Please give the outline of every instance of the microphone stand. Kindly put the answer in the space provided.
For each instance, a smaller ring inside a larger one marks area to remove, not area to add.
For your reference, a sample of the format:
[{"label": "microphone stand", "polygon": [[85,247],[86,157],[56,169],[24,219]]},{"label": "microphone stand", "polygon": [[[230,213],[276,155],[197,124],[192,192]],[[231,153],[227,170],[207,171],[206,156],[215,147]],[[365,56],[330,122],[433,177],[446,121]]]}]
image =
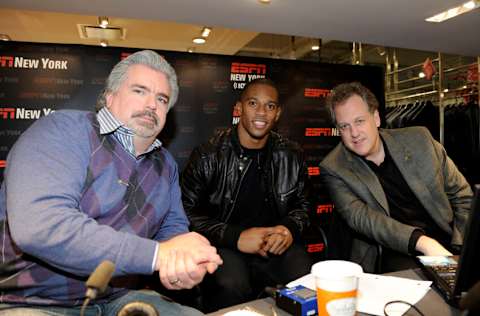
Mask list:
[{"label": "microphone stand", "polygon": [[107,287],[110,280],[115,270],[115,265],[111,261],[105,260],[100,263],[95,269],[86,282],[87,290],[86,289],[85,299],[82,305],[80,312],[80,316],[84,316],[86,308],[90,302],[92,300],[96,298],[98,294],[104,292]]},{"label": "microphone stand", "polygon": [[80,311],[80,316],[84,316],[86,307],[87,307],[90,302],[91,299],[88,297],[87,296],[83,303]]}]

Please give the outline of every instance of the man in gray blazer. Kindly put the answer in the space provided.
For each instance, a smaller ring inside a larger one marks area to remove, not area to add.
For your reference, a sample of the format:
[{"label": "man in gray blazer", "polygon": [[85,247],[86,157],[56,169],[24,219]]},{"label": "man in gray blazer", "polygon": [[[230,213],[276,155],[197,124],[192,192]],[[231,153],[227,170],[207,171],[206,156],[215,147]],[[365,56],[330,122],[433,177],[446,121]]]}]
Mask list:
[{"label": "man in gray blazer", "polygon": [[450,255],[462,245],[465,226],[469,213],[473,193],[468,183],[448,156],[441,144],[434,140],[426,128],[420,127],[412,127],[399,129],[379,129],[380,121],[378,102],[373,93],[359,83],[346,83],[333,88],[327,102],[332,118],[341,133],[342,143],[332,150],[320,164],[322,177],[328,188],[337,211],[355,233],[352,243],[351,260],[360,263],[366,272],[373,272],[381,251],[382,272],[412,268],[415,264],[412,256],[419,253],[426,255]]}]

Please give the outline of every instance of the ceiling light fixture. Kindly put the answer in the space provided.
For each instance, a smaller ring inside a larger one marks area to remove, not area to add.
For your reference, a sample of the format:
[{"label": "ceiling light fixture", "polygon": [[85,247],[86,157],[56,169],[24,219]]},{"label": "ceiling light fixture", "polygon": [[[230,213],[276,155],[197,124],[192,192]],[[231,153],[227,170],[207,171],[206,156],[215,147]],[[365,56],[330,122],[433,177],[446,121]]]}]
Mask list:
[{"label": "ceiling light fixture", "polygon": [[101,39],[100,44],[102,47],[107,47],[108,45],[108,41],[106,40],[102,40]]},{"label": "ceiling light fixture", "polygon": [[207,38],[211,32],[213,30],[209,27],[204,27],[202,30],[201,35],[202,37]]},{"label": "ceiling light fixture", "polygon": [[462,5],[451,8],[433,16],[426,19],[425,20],[425,21],[430,22],[434,22],[439,23],[457,16],[468,12],[471,11],[480,7],[480,0],[472,0],[462,4]]},{"label": "ceiling light fixture", "polygon": [[258,0],[260,3],[264,4],[268,4],[272,1],[270,0]]},{"label": "ceiling light fixture", "polygon": [[426,76],[424,72],[420,72],[418,75],[419,78],[424,78]]},{"label": "ceiling light fixture", "polygon": [[109,26],[109,21],[108,17],[104,16],[100,17],[99,16],[98,23],[99,21],[99,26],[102,28],[107,28],[108,24]]},{"label": "ceiling light fixture", "polygon": [[464,8],[469,9],[471,10],[475,8],[475,1],[470,1],[463,4],[463,6]]},{"label": "ceiling light fixture", "polygon": [[197,37],[193,38],[192,42],[196,44],[204,44],[206,41],[206,39],[202,37]]},{"label": "ceiling light fixture", "polygon": [[3,41],[9,41],[12,39],[6,34],[0,34],[0,40]]},{"label": "ceiling light fixture", "polygon": [[312,45],[311,48],[312,51],[318,51],[320,48],[320,46],[316,44],[314,45]]}]

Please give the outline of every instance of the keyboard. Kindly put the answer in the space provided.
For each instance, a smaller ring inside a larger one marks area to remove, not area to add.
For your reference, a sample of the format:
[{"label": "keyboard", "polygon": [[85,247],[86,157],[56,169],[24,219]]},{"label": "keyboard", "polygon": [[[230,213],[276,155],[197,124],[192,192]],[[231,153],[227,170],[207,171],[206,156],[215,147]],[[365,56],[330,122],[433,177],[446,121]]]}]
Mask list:
[{"label": "keyboard", "polygon": [[456,264],[450,264],[446,265],[433,265],[429,267],[436,273],[438,277],[444,280],[445,282],[450,288],[453,291],[455,285],[457,266]]}]

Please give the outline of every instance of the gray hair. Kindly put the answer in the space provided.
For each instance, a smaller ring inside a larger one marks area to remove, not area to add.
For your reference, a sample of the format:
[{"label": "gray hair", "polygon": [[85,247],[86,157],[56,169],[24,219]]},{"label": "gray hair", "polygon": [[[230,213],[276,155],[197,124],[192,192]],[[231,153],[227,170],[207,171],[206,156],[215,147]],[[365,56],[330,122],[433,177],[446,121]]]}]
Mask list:
[{"label": "gray hair", "polygon": [[114,66],[107,79],[106,84],[104,89],[97,99],[96,110],[98,111],[106,105],[106,95],[117,91],[126,78],[127,72],[130,66],[137,65],[144,65],[157,71],[161,72],[166,75],[170,88],[170,93],[168,107],[168,111],[172,108],[177,100],[179,91],[176,73],[172,66],[161,56],[157,53],[151,50],[144,50],[133,53],[119,62]]},{"label": "gray hair", "polygon": [[336,125],[336,119],[334,109],[337,105],[340,105],[347,101],[351,96],[358,95],[368,106],[368,112],[373,113],[378,109],[379,105],[378,101],[374,94],[367,88],[358,82],[352,82],[350,83],[346,83],[340,84],[334,87],[327,98],[326,103],[328,107],[332,121]]}]

